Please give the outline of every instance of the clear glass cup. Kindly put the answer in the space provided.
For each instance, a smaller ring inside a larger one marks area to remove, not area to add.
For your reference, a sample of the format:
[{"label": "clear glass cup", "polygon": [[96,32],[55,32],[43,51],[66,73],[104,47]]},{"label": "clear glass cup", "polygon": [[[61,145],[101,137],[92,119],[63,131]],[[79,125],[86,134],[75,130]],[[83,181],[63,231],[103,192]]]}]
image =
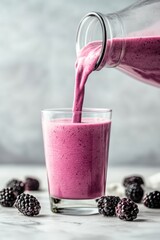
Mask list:
[{"label": "clear glass cup", "polygon": [[98,213],[97,204],[96,200],[105,194],[109,147],[112,111],[109,109],[84,109],[76,114],[81,114],[81,123],[73,123],[72,119],[73,115],[72,109],[47,109],[42,111],[42,122],[44,146],[48,181],[48,187],[51,207],[51,211],[55,213],[59,213],[71,215],[89,215]]}]

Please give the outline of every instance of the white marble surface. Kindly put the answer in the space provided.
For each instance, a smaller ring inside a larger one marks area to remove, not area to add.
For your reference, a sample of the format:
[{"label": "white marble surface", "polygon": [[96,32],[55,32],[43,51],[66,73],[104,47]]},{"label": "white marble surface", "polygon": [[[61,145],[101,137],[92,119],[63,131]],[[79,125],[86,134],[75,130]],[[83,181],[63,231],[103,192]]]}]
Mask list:
[{"label": "white marble surface", "polygon": [[[47,185],[45,168],[36,166],[35,167],[23,166],[5,166],[1,165],[0,170],[0,188],[2,188],[9,179],[16,176],[18,178],[23,179],[27,175],[32,175],[39,178],[41,182],[41,191],[33,194],[37,197],[41,204],[42,208],[40,215],[36,217],[26,217],[17,212],[17,210],[13,208],[8,208],[0,207],[0,239],[3,240],[15,239],[17,240],[30,238],[36,240],[36,239],[72,240],[92,240],[105,240],[124,239],[122,240],[135,239],[147,240],[151,239],[158,240],[160,235],[160,229],[159,225],[160,221],[160,210],[151,210],[146,208],[139,204],[140,213],[137,219],[133,222],[128,222],[122,221],[115,217],[106,218],[99,215],[89,216],[68,216],[50,213],[47,189]],[[133,168],[114,168],[110,167],[108,171],[108,183],[114,182],[120,182],[124,176],[134,173],[140,173],[144,176],[147,177],[158,172],[158,169],[141,168],[137,169]]]}]

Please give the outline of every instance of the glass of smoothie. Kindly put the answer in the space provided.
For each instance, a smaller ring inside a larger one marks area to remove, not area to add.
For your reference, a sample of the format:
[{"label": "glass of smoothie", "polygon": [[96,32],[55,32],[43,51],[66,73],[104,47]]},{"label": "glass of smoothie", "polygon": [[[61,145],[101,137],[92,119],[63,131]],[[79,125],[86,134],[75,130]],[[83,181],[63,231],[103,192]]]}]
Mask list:
[{"label": "glass of smoothie", "polygon": [[44,146],[48,181],[48,186],[51,208],[52,212],[73,215],[89,215],[98,213],[97,204],[96,200],[105,194],[107,173],[108,158],[112,111],[109,109],[84,109],[80,112],[74,113],[81,116],[81,122],[77,123],[73,121],[73,114],[72,109],[60,109],[47,109],[42,111],[42,122]]}]

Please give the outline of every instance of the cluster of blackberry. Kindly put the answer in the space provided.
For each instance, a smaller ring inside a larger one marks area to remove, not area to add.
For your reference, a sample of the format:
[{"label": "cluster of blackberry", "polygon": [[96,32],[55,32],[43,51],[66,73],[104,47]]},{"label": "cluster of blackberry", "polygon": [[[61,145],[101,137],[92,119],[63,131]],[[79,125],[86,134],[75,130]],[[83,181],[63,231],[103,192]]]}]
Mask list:
[{"label": "cluster of blackberry", "polygon": [[132,221],[137,218],[137,215],[139,211],[137,204],[135,203],[131,200],[127,198],[124,198],[120,199],[119,197],[111,196],[102,196],[98,201],[98,207],[99,213],[104,215],[105,216],[116,216],[120,218],[122,220],[128,221]]},{"label": "cluster of blackberry", "polygon": [[143,202],[144,206],[145,206],[149,208],[160,208],[160,192],[158,191],[154,191],[149,193],[144,196],[144,191],[142,186],[145,184],[143,178],[140,176],[130,176],[123,179],[123,185],[125,188],[125,193],[127,198],[124,198],[120,199],[119,197],[115,196],[103,196],[100,198],[96,200],[99,213],[105,216],[116,216],[120,218],[121,220],[132,221],[137,218],[137,214],[139,213],[138,205],[135,203],[139,203]]},{"label": "cluster of blackberry", "polygon": [[141,176],[129,176],[131,177],[126,177],[123,182],[123,184],[125,188],[125,192],[127,197],[133,201],[137,203],[141,203],[141,201],[144,205],[145,206],[149,208],[160,208],[160,192],[158,191],[154,191],[149,193],[144,196],[144,191],[142,185],[145,185],[144,180]]},{"label": "cluster of blackberry", "polygon": [[0,205],[2,205],[4,207],[10,207],[14,206],[15,207],[22,213],[27,216],[31,216],[38,215],[40,211],[41,207],[40,204],[37,199],[33,196],[29,194],[25,194],[24,192],[25,190],[30,191],[40,190],[39,189],[39,182],[37,179],[29,177],[27,177],[24,182],[17,179],[13,179],[9,181],[6,185],[6,186],[7,187],[0,191]]}]

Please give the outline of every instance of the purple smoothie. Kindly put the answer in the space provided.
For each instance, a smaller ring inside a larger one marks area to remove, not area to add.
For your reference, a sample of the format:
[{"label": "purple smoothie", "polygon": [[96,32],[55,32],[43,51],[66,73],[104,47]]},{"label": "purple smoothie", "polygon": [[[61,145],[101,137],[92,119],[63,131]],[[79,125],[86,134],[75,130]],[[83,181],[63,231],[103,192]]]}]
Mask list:
[{"label": "purple smoothie", "polygon": [[49,187],[50,196],[54,198],[67,199],[92,199],[97,198],[105,194],[106,178],[106,172],[108,155],[110,131],[111,122],[103,119],[98,119],[97,121],[89,119],[85,119],[85,122],[77,123],[72,123],[72,120],[60,119],[55,121],[43,120],[43,130],[45,153]]},{"label": "purple smoothie", "polygon": [[[125,41],[125,49],[124,54],[122,58],[118,67],[121,70],[135,78],[148,84],[154,85],[160,87],[160,37],[144,37],[142,38],[127,38]],[[116,56],[118,52],[118,49],[122,40],[123,39],[115,39],[113,44],[115,45],[115,48],[111,57],[107,59],[106,60],[114,63]]]}]

